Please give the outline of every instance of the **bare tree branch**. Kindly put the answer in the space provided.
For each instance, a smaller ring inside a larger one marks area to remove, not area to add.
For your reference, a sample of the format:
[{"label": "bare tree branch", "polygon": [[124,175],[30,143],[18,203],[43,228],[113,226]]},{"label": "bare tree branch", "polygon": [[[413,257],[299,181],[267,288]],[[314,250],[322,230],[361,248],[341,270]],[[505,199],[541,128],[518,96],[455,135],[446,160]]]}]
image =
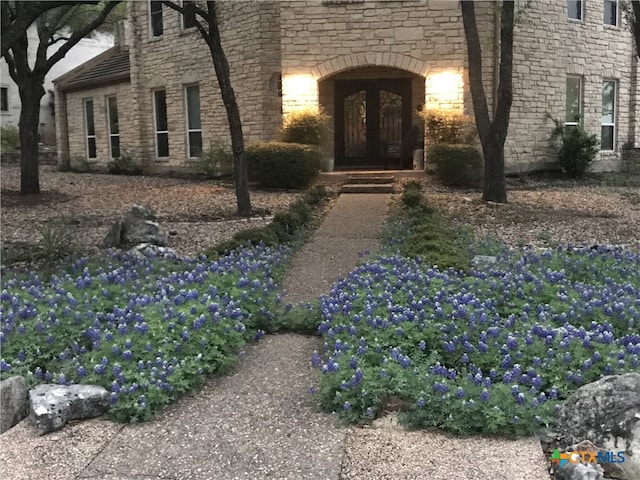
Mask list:
[{"label": "bare tree branch", "polygon": [[100,14],[91,22],[81,29],[73,33],[67,42],[58,49],[46,62],[46,70],[49,71],[51,67],[65,56],[72,47],[103,23],[106,18],[113,9],[121,2],[119,1],[109,1],[104,7]]},{"label": "bare tree branch", "polygon": [[60,41],[68,41],[70,37],[60,35],[58,38],[53,39],[53,38],[49,41],[48,45],[49,47],[55,44]]}]

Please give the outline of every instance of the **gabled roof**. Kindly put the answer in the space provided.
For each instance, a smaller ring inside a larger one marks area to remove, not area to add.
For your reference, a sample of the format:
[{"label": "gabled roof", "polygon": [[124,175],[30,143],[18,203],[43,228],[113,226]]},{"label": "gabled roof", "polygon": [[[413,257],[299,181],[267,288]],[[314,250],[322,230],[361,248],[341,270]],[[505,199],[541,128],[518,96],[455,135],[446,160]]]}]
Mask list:
[{"label": "gabled roof", "polygon": [[108,85],[117,82],[130,80],[130,67],[129,52],[127,46],[115,46],[54,80],[54,84],[61,90],[65,91],[82,89],[104,85]]}]

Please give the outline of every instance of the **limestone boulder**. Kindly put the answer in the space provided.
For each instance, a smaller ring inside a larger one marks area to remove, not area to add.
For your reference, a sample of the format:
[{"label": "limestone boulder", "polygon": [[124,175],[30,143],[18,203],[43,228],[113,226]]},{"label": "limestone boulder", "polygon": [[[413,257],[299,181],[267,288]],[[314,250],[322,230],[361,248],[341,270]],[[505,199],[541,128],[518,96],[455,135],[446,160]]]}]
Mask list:
[{"label": "limestone boulder", "polygon": [[555,480],[604,480],[603,470],[598,464],[572,463],[568,463],[554,471]]},{"label": "limestone boulder", "polygon": [[564,402],[556,416],[556,429],[564,445],[571,445],[587,440],[596,445],[600,450],[614,452],[624,452],[624,462],[615,464],[624,472],[616,477],[631,480],[640,480],[640,373],[627,373],[620,375],[608,376],[580,388]]},{"label": "limestone boulder", "polygon": [[132,205],[125,213],[123,217],[114,223],[105,237],[102,244],[103,248],[130,248],[136,245],[143,244],[149,244],[161,246],[168,246],[168,234],[160,228],[155,214],[150,208],[139,205]]},{"label": "limestone boulder", "polygon": [[41,435],[60,429],[69,421],[96,417],[105,414],[109,407],[109,393],[103,387],[91,385],[75,385],[67,386],[51,384],[36,385],[29,393],[31,412],[31,418]]},{"label": "limestone boulder", "polygon": [[136,246],[129,250],[128,254],[141,259],[146,259],[161,258],[174,260],[178,258],[178,255],[176,251],[169,247],[155,245],[144,243]]},{"label": "limestone boulder", "polygon": [[28,391],[26,381],[22,376],[14,376],[0,382],[0,433],[3,433],[18,423],[27,416],[29,412]]}]

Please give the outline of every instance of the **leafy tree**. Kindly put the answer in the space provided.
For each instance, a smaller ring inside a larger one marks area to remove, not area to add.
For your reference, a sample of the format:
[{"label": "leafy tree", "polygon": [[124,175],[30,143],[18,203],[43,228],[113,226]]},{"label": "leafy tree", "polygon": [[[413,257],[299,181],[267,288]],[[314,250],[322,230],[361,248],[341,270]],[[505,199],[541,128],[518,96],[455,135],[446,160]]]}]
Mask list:
[{"label": "leafy tree", "polygon": [[240,216],[249,216],[251,212],[251,206],[248,183],[247,159],[245,150],[241,119],[239,109],[231,82],[229,64],[221,43],[219,27],[219,19],[217,9],[217,1],[196,2],[192,1],[184,2],[162,1],[165,5],[192,19],[198,31],[207,44],[209,49],[227,116],[232,144],[234,179],[237,204],[237,211]]},{"label": "leafy tree", "polygon": [[485,90],[482,79],[482,53],[476,20],[474,0],[460,0],[461,9],[467,46],[470,87],[472,97],[476,123],[483,151],[484,163],[483,200],[506,204],[507,199],[504,163],[504,146],[507,134],[512,101],[513,47],[513,39],[515,19],[514,10],[514,1],[503,1],[501,6],[500,33],[500,51],[499,80],[497,92],[497,103],[493,120],[489,112]]},{"label": "leafy tree", "polygon": [[[44,82],[47,74],[78,42],[104,23],[108,16],[120,2],[116,1],[73,1],[2,1],[0,5],[2,18],[2,34],[1,55],[7,63],[10,76],[18,86],[21,105],[19,124],[21,156],[21,194],[36,194],[40,192],[38,161],[38,131],[40,112],[40,102],[45,93]],[[27,31],[34,23],[38,37],[35,58],[31,65],[29,59],[30,48]],[[60,43],[62,45],[51,55],[48,48]],[[85,17],[81,25],[75,25],[78,17]],[[69,28],[69,24],[74,24],[74,29]]]}]

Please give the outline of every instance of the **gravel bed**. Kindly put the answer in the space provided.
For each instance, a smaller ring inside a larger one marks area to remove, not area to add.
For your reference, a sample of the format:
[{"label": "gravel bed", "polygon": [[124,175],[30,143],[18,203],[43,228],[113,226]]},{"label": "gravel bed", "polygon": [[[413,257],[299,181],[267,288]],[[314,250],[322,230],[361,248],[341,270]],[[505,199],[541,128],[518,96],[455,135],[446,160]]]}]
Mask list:
[{"label": "gravel bed", "polygon": [[635,250],[640,250],[640,189],[636,187],[618,187],[574,184],[568,185],[552,181],[535,182],[525,187],[510,185],[507,190],[508,204],[493,204],[482,201],[481,191],[475,190],[453,190],[441,185],[428,176],[423,182],[427,202],[459,224],[469,225],[479,238],[489,237],[501,240],[512,246],[525,246],[546,247],[558,244],[603,245],[624,245]]},{"label": "gravel bed", "polygon": [[88,250],[96,250],[112,224],[132,204],[146,205],[154,210],[163,229],[171,232],[170,245],[182,255],[196,255],[207,247],[231,238],[238,231],[265,225],[274,214],[287,208],[298,196],[298,192],[251,190],[251,200],[256,216],[250,219],[241,219],[235,214],[236,206],[235,192],[230,182],[190,180],[161,177],[133,176],[117,176],[105,174],[61,173],[51,166],[42,166],[40,170],[41,196],[20,196],[19,191],[19,168],[15,166],[2,166],[0,172],[2,179],[2,208],[1,217],[3,242],[38,242],[38,225],[49,219],[58,219],[64,222],[79,246]]}]

